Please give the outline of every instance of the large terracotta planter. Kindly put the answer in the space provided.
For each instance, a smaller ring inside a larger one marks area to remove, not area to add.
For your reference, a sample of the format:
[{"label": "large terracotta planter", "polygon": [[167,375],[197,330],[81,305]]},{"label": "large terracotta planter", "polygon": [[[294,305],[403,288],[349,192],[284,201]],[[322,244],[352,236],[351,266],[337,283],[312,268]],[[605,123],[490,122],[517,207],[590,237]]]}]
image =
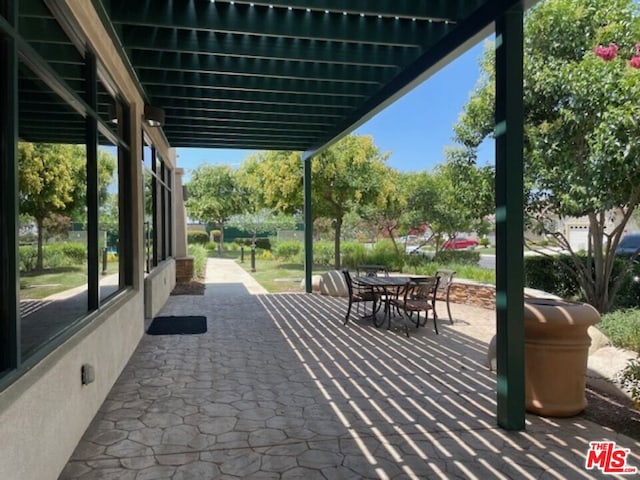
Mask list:
[{"label": "large terracotta planter", "polygon": [[525,304],[525,389],[526,409],[530,412],[545,416],[567,417],[580,413],[587,405],[585,393],[588,352],[591,341],[586,329],[600,320],[599,313],[589,304],[550,299],[526,299]]}]

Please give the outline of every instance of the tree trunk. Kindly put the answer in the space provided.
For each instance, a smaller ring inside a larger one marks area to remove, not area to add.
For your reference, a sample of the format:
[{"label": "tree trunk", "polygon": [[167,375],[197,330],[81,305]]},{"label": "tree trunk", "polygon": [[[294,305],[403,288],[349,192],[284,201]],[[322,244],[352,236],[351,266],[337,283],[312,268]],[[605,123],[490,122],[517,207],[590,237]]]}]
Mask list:
[{"label": "tree trunk", "polygon": [[335,230],[334,249],[335,269],[338,270],[341,268],[340,250],[341,228],[343,222],[342,215],[336,218]]},{"label": "tree trunk", "polygon": [[43,262],[43,218],[36,218],[37,228],[37,254],[36,271],[41,271],[44,269]]},{"label": "tree trunk", "polygon": [[220,233],[218,245],[218,257],[222,257],[223,248],[224,244],[224,222],[219,222],[220,228]]}]

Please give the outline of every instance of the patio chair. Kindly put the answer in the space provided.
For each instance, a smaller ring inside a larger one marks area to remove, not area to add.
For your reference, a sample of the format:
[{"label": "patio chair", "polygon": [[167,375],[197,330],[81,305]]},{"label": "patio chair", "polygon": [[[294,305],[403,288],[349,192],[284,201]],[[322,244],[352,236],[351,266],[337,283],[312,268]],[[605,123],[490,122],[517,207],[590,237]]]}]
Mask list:
[{"label": "patio chair", "polygon": [[436,271],[436,276],[440,276],[440,281],[439,285],[438,290],[442,292],[445,298],[448,316],[451,324],[454,324],[452,317],[450,306],[450,291],[452,283],[453,276],[457,273],[453,270],[443,270],[445,269]]},{"label": "patio chair", "polygon": [[365,313],[366,314],[366,302],[372,302],[372,312],[374,312],[377,299],[377,297],[372,288],[368,287],[364,287],[355,283],[348,269],[344,269],[342,270],[348,290],[348,309],[345,317],[344,326],[349,322],[352,305],[356,302],[356,311],[359,312],[359,307],[360,303],[364,303]]},{"label": "patio chair", "polygon": [[390,303],[399,309],[406,321],[413,321],[414,313],[416,316],[415,321],[416,327],[421,326],[420,317],[420,313],[424,312],[425,316],[423,326],[427,323],[429,310],[433,312],[434,327],[436,334],[438,334],[437,321],[437,314],[435,309],[436,293],[439,285],[440,277],[436,276],[434,277],[410,280],[395,300],[391,298]]}]

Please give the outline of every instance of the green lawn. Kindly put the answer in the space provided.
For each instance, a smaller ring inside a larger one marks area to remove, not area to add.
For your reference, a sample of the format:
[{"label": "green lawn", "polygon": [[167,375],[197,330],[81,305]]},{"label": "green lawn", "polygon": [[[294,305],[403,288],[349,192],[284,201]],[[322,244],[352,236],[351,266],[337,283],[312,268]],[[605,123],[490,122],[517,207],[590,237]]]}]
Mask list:
[{"label": "green lawn", "polygon": [[[256,258],[256,272],[250,272],[250,256],[245,255],[245,262],[241,263],[239,257],[237,261],[239,265],[252,274],[257,281],[270,293],[289,292],[303,292],[304,288],[301,285],[304,275],[304,269],[302,264],[290,263],[280,263],[275,260]],[[313,269],[314,274],[324,273],[330,269],[323,267],[318,267]]]},{"label": "green lawn", "polygon": [[[86,264],[82,266],[71,266],[48,269],[42,272],[38,272],[20,273],[20,299],[41,299],[54,294],[83,285],[87,283],[87,271]],[[108,263],[107,273],[115,273],[119,270],[117,262]]]}]

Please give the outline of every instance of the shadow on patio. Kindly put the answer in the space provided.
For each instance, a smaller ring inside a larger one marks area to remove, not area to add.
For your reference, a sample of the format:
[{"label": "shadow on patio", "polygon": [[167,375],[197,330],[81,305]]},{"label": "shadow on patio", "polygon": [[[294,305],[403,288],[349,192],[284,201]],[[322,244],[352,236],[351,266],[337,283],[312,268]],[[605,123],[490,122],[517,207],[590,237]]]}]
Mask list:
[{"label": "shadow on patio", "polygon": [[[528,415],[526,432],[506,432],[496,427],[495,376],[483,365],[487,343],[464,332],[476,320],[470,316],[452,326],[442,321],[441,334],[436,336],[431,327],[413,331],[411,338],[354,320],[345,328],[342,324],[346,300],[304,294],[250,295],[241,284],[209,284],[203,297],[172,297],[162,314],[207,314],[209,332],[196,336],[145,336],[136,352],[76,450],[61,478],[173,479],[246,478],[542,478],[592,478],[601,472],[584,470],[589,441],[611,440],[631,450],[627,465],[640,466],[640,444],[584,419],[546,419]],[[465,309],[467,315],[482,315],[481,309]]]}]

